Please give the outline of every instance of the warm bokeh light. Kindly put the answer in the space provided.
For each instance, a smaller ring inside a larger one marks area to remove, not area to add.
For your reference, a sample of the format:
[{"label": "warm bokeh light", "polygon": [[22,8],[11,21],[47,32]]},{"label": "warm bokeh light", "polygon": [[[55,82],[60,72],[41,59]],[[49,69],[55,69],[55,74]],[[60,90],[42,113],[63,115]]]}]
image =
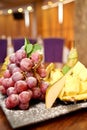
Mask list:
[{"label": "warm bokeh light", "polygon": [[33,10],[32,9],[32,6],[28,6],[27,9],[29,11]]},{"label": "warm bokeh light", "polygon": [[23,12],[23,8],[18,8],[18,12],[21,12],[19,13]]},{"label": "warm bokeh light", "polygon": [[63,2],[65,0],[60,0],[58,1]]},{"label": "warm bokeh light", "polygon": [[45,5],[40,8],[44,10],[47,9],[48,9],[48,5]]},{"label": "warm bokeh light", "polygon": [[53,4],[51,1],[48,1],[48,4],[49,6]]},{"label": "warm bokeh light", "polygon": [[13,12],[12,9],[10,9],[7,11],[9,15],[10,14]]},{"label": "warm bokeh light", "polygon": [[3,13],[2,9],[1,11],[0,9],[0,15],[4,14]]}]

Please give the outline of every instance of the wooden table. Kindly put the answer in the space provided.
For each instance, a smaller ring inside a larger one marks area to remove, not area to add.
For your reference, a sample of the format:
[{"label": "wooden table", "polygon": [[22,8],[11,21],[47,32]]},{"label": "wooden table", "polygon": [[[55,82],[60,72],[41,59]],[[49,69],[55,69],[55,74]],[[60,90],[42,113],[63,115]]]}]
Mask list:
[{"label": "wooden table", "polygon": [[[16,129],[19,130],[87,130],[87,109],[82,109],[84,110],[81,110],[71,113],[58,117],[54,119],[50,120],[40,123],[33,125],[20,128]],[[13,130],[10,125],[1,109],[0,110],[0,130]]]}]

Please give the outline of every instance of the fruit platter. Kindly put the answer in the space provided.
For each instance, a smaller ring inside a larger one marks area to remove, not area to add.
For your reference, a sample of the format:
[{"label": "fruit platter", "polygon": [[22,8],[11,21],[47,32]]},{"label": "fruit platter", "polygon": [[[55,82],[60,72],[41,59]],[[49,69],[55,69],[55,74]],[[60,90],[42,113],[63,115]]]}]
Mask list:
[{"label": "fruit platter", "polygon": [[5,61],[2,66],[0,73],[0,105],[8,120],[11,126],[14,128],[23,127],[21,126],[29,125],[48,120],[59,116],[62,115],[87,107],[87,101],[86,103],[87,97],[87,68],[79,61],[78,56],[77,49],[74,47],[72,47],[66,63],[60,68],[56,67],[54,63],[49,63],[46,67],[43,61],[43,55],[41,52],[41,47],[37,42],[33,45],[30,43],[28,39],[25,39],[25,41],[24,46],[23,46],[18,50],[9,56],[6,57]]}]

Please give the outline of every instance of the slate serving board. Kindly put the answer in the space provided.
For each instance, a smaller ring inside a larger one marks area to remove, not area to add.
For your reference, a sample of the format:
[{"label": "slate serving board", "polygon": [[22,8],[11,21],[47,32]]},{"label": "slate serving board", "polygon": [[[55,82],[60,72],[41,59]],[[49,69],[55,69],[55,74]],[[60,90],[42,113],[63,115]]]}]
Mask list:
[{"label": "slate serving board", "polygon": [[82,102],[75,104],[68,104],[70,105],[62,104],[60,103],[53,107],[49,109],[47,109],[45,108],[45,104],[42,102],[37,103],[32,105],[28,110],[10,110],[5,107],[5,98],[1,93],[0,95],[0,105],[2,109],[5,114],[7,119],[12,127],[13,128],[18,128],[23,126],[30,125],[44,121],[58,117],[62,115],[64,115],[71,112],[84,108],[86,108],[87,106],[87,102]]}]

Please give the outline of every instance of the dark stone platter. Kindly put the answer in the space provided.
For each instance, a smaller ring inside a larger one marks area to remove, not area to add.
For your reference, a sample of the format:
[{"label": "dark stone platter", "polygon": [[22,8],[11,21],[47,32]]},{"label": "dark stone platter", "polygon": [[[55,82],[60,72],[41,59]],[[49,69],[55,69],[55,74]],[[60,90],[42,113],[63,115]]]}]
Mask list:
[{"label": "dark stone platter", "polygon": [[0,96],[0,105],[2,109],[5,114],[7,119],[12,127],[12,128],[16,128],[28,125],[30,125],[44,121],[55,118],[59,116],[64,115],[71,112],[84,108],[86,108],[87,106],[87,102],[80,102],[75,104],[71,104],[65,105],[67,104],[60,103],[49,109],[47,109],[45,108],[45,104],[43,102],[39,102],[34,104],[31,106],[30,107],[28,110],[10,110],[5,107],[5,98],[1,93]]}]

